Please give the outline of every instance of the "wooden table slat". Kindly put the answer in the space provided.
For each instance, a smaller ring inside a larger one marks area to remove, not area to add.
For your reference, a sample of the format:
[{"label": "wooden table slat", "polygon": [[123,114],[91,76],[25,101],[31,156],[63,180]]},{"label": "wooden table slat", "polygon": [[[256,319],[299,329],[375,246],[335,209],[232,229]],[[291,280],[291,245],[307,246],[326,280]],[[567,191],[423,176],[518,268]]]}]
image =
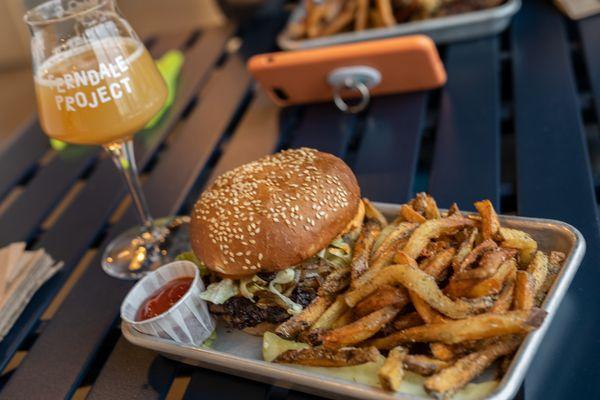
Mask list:
[{"label": "wooden table slat", "polygon": [[379,201],[390,202],[404,202],[411,198],[419,153],[421,137],[426,112],[427,94],[423,92],[374,98],[364,122],[364,129],[356,157],[352,166],[356,174],[363,196]]},{"label": "wooden table slat", "polygon": [[245,114],[228,143],[224,152],[214,168],[208,181],[210,183],[220,175],[240,165],[253,161],[274,151],[279,140],[281,131],[279,114],[280,110],[262,91],[257,90],[254,98]]},{"label": "wooden table slat", "polygon": [[36,120],[28,123],[22,132],[17,134],[18,136],[0,152],[0,200],[20,181],[37,166],[39,160],[44,154],[50,150],[48,139],[43,135],[40,127]]},{"label": "wooden table slat", "polygon": [[577,23],[583,47],[583,53],[587,71],[590,79],[591,90],[594,100],[596,118],[600,118],[600,53],[599,49],[600,37],[600,16],[597,15],[583,19]]},{"label": "wooden table slat", "polygon": [[49,164],[42,168],[29,183],[16,201],[11,204],[0,217],[0,247],[15,241],[30,241],[41,223],[52,211],[63,197],[83,173],[96,162],[99,152],[99,148],[71,146],[56,154]]},{"label": "wooden table slat", "polygon": [[262,383],[207,369],[201,369],[197,368],[194,372],[183,398],[185,400],[211,400],[215,399],[224,400],[235,400],[246,399],[258,400],[265,399],[269,390],[269,386]]},{"label": "wooden table slat", "polygon": [[[62,260],[65,264],[62,270],[39,290],[19,318],[8,335],[0,343],[0,369],[4,367],[62,285],[83,254],[97,237],[108,218],[125,193],[125,187],[111,160],[104,158],[97,166],[87,181],[85,187],[77,194],[72,203],[57,220],[51,230],[41,236],[37,245],[44,248],[57,259]],[[182,70],[178,95],[171,108],[159,123],[160,128],[154,128],[151,134],[141,133],[135,136],[136,154],[139,166],[143,170],[167,133],[177,120],[193,95],[204,81],[210,69],[221,53],[224,45],[231,32],[231,26],[207,31],[192,49],[186,53],[186,59],[189,64]]]},{"label": "wooden table slat", "polygon": [[525,381],[525,399],[600,398],[600,387],[597,382],[600,365],[600,348],[597,341],[600,316],[595,306],[600,303],[600,291],[596,288],[600,278],[600,239],[598,212],[577,96],[564,19],[552,5],[542,0],[526,2],[516,18],[512,38],[514,45],[514,56],[513,60],[517,143],[517,198],[518,212],[522,215],[559,219],[572,224],[582,232],[587,242],[587,253],[532,363]]},{"label": "wooden table slat", "polygon": [[485,198],[490,199],[498,208],[500,204],[500,110],[498,40],[494,37],[470,42],[449,45],[446,54],[446,66],[448,74],[448,82],[442,93],[439,117],[429,183],[429,190],[441,207],[448,207],[455,201],[462,208],[473,209],[472,202]]},{"label": "wooden table slat", "polygon": [[293,137],[290,148],[309,147],[313,148],[336,155],[343,159],[346,155],[348,146],[356,128],[357,117],[352,115],[348,115],[341,112],[331,102],[313,105],[309,105],[304,108],[302,117],[298,125],[292,133]]},{"label": "wooden table slat", "polygon": [[[174,379],[178,363],[158,355],[154,351],[133,345],[121,337],[107,361],[99,378],[95,381],[91,391],[85,399],[90,400],[104,400],[108,398],[135,400],[142,400],[161,399],[165,397]],[[140,369],[140,365],[148,367]]]}]

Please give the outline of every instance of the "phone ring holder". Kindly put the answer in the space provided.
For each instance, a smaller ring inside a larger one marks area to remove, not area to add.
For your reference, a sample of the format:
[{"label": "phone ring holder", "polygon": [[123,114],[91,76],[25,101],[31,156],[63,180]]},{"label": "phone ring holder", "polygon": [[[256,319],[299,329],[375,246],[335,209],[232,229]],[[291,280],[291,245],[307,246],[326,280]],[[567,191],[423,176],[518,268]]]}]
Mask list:
[{"label": "phone ring holder", "polygon": [[[379,71],[374,68],[366,66],[353,66],[351,67],[344,67],[333,70],[328,76],[327,80],[333,89],[333,97],[335,105],[343,112],[352,114],[359,113],[367,107],[370,101],[370,89],[381,82],[381,75]],[[350,104],[342,97],[342,92],[346,90],[356,90],[361,97],[356,104]]]}]

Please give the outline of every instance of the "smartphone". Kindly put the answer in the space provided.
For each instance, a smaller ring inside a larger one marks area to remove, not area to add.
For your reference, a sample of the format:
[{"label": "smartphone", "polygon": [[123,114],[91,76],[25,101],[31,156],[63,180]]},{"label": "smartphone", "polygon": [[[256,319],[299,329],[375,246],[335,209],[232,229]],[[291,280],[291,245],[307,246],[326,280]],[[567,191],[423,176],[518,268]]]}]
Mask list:
[{"label": "smartphone", "polygon": [[422,35],[415,35],[395,38],[287,52],[279,52],[256,55],[248,60],[247,67],[258,83],[274,102],[282,106],[331,100],[333,96],[332,86],[328,82],[328,78],[332,71],[343,67],[366,66],[377,70],[380,74],[380,83],[369,89],[372,96],[415,91],[441,87],[446,81],[446,73],[434,43],[429,37]]}]

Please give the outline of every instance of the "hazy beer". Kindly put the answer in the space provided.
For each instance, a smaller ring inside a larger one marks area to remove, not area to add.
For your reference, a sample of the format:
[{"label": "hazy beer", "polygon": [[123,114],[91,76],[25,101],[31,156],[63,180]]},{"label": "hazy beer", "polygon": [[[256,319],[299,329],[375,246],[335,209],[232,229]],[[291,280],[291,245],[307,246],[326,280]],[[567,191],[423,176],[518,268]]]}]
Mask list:
[{"label": "hazy beer", "polygon": [[118,38],[112,38],[97,41],[50,57],[38,67],[35,82],[41,125],[49,136],[71,143],[104,145],[119,140],[127,139],[140,129],[160,110],[167,96],[167,90],[164,82],[156,68],[153,60],[141,43],[132,39]]},{"label": "hazy beer", "polygon": [[30,32],[35,89],[37,95],[39,120],[45,133],[54,138],[70,143],[100,145],[105,149],[122,175],[131,195],[132,203],[139,216],[141,224],[120,234],[104,247],[101,267],[112,276],[125,279],[137,279],[163,265],[175,260],[189,241],[185,227],[188,218],[172,216],[155,220],[151,215],[138,176],[132,137],[135,133],[143,128],[160,110],[167,98],[167,88],[156,65],[129,23],[121,15],[114,0],[37,0],[38,5],[28,11],[24,17]]}]

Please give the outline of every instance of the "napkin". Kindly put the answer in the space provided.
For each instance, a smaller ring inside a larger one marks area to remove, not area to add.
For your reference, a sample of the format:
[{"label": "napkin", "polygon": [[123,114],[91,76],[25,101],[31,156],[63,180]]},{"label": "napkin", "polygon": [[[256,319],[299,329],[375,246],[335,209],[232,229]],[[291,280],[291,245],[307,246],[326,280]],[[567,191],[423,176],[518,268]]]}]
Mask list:
[{"label": "napkin", "polygon": [[19,242],[0,248],[0,341],[4,338],[37,290],[63,266],[62,262],[57,263],[42,249],[31,251],[25,251],[25,243]]},{"label": "napkin", "polygon": [[565,14],[570,18],[574,20],[578,20],[595,14],[600,13],[600,0],[554,0],[555,5],[559,8],[559,10]]},{"label": "napkin", "polygon": [[[161,74],[166,84],[168,92],[166,102],[158,113],[146,124],[145,129],[148,129],[154,127],[173,103],[175,97],[177,86],[177,82],[184,60],[184,56],[182,52],[178,50],[170,50],[163,55],[162,57],[155,61],[157,68]],[[63,150],[67,145],[66,143],[54,138],[50,138],[50,143],[52,148],[57,151]]]}]

